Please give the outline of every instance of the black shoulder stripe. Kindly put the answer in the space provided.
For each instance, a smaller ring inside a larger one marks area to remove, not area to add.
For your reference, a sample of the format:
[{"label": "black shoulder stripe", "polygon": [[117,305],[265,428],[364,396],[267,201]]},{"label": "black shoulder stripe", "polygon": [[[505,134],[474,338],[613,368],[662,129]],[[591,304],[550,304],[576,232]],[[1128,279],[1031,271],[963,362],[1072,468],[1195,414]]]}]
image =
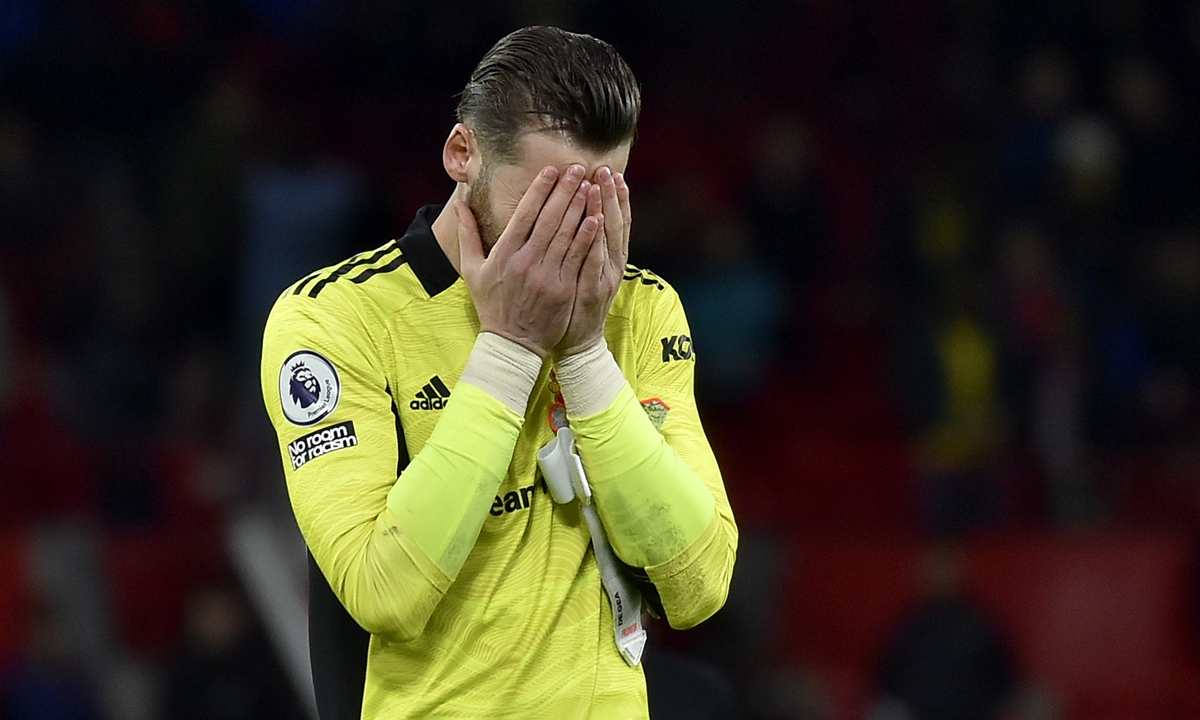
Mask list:
[{"label": "black shoulder stripe", "polygon": [[297,286],[292,294],[295,295],[299,295],[307,285],[307,284],[320,275],[320,271],[313,273],[303,279]]},{"label": "black shoulder stripe", "polygon": [[344,263],[314,285],[308,294],[310,298],[316,298],[324,287],[350,272],[357,267],[374,263],[390,253],[398,250],[397,244],[393,240],[374,253],[364,258],[355,258]]},{"label": "black shoulder stripe", "polygon": [[391,272],[405,264],[406,259],[402,253],[384,265],[366,270],[351,279],[351,281],[357,284],[361,284],[375,275],[378,274]]},{"label": "black shoulder stripe", "polygon": [[659,290],[665,290],[665,285],[655,276],[651,273],[640,271],[635,274],[627,274],[623,276],[623,280],[628,281],[640,281],[641,284],[655,287]]}]

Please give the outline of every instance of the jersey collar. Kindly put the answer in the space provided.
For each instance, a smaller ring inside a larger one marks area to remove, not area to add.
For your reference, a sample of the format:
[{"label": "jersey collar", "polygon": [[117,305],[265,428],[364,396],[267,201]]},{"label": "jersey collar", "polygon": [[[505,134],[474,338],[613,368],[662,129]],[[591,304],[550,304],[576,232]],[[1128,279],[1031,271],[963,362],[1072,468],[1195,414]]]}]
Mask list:
[{"label": "jersey collar", "polygon": [[406,233],[397,242],[403,255],[427,293],[432,297],[437,295],[452,286],[458,280],[459,275],[443,251],[432,231],[432,223],[442,211],[443,205],[427,205],[420,209]]}]

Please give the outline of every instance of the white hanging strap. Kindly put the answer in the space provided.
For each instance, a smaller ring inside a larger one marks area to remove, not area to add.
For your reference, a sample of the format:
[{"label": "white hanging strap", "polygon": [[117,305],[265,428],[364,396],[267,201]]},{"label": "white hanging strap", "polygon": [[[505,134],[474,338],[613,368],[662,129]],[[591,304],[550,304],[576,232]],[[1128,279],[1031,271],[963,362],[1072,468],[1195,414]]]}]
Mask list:
[{"label": "white hanging strap", "polygon": [[578,499],[591,533],[593,550],[601,575],[602,583],[609,597],[614,619],[614,638],[620,654],[631,667],[639,664],[646,642],[647,635],[641,620],[641,595],[639,590],[629,582],[620,568],[592,499],[592,495],[581,460],[576,452],[573,433],[569,427],[561,427],[557,432],[556,437],[539,451],[537,458],[550,493],[556,503],[565,504]]}]

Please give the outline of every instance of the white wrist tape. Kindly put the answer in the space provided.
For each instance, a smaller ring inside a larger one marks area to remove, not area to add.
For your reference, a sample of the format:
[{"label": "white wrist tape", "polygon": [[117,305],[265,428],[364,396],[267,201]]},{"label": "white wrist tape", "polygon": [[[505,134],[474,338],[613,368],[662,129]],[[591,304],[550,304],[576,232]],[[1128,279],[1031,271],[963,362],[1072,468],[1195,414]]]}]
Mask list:
[{"label": "white wrist tape", "polygon": [[543,362],[537,354],[515,342],[494,333],[482,332],[477,337],[476,341],[459,381],[466,382],[486,392],[520,415],[524,417],[529,396],[538,378]]},{"label": "white wrist tape", "polygon": [[568,415],[576,417],[587,417],[608,408],[626,384],[626,379],[608,348],[605,340],[601,339],[599,343],[584,351],[558,360],[555,366],[556,377],[560,385]]}]

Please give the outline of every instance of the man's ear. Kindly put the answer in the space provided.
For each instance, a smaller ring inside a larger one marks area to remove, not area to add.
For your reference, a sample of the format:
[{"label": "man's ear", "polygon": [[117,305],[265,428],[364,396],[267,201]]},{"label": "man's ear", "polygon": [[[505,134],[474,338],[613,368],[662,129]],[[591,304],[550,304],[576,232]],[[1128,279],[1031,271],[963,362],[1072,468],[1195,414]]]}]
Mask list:
[{"label": "man's ear", "polygon": [[451,178],[459,183],[469,184],[478,174],[480,162],[480,155],[478,145],[474,133],[465,124],[457,123],[452,129],[443,149],[443,161],[444,169]]}]

